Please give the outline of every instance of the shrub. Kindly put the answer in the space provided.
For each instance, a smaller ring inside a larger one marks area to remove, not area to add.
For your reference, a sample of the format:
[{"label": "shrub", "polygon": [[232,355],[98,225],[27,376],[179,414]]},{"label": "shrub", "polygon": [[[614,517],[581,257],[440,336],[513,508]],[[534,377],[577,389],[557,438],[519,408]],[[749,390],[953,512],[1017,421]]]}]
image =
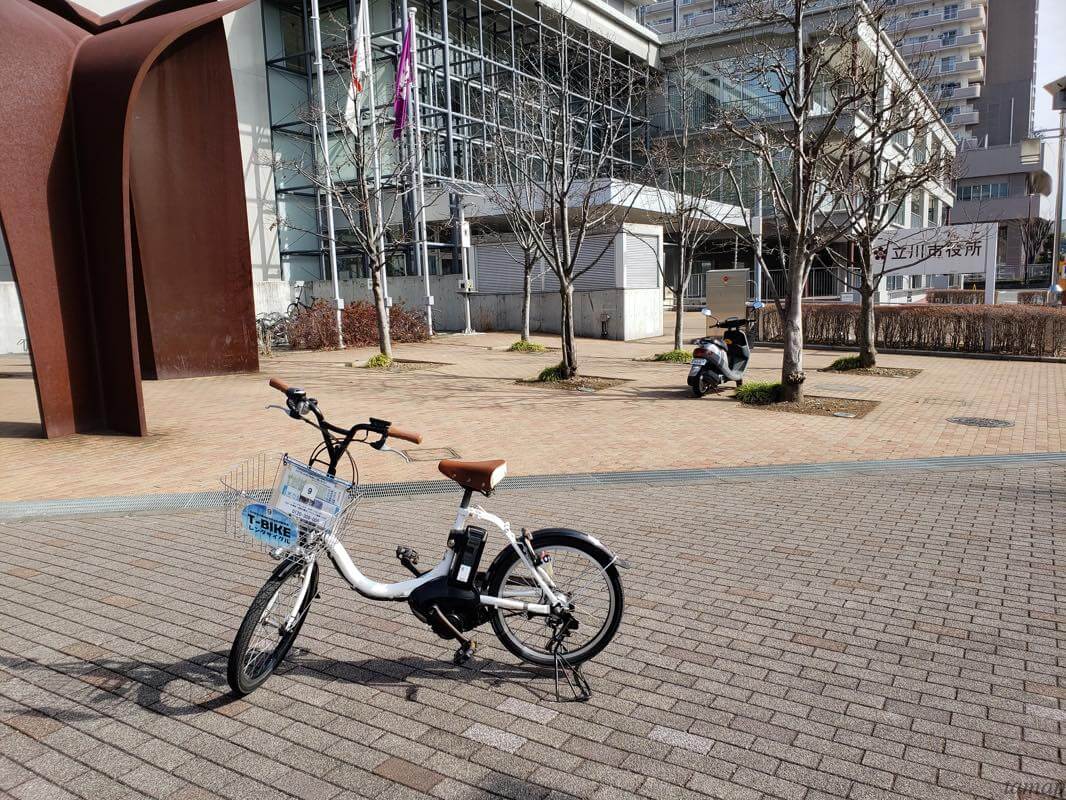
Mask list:
[{"label": "shrub", "polygon": [[545,352],[547,348],[543,345],[537,343],[519,340],[513,343],[507,350],[511,352],[523,352],[536,353]]},{"label": "shrub", "polygon": [[365,365],[366,368],[377,369],[388,369],[392,364],[394,360],[382,352],[369,359]]},{"label": "shrub", "polygon": [[827,369],[835,371],[847,371],[861,368],[861,357],[857,356],[846,356],[837,359],[829,365]]},{"label": "shrub", "polygon": [[928,303],[935,304],[960,304],[967,305],[984,303],[984,290],[967,289],[937,289],[927,291],[925,296]]},{"label": "shrub", "polygon": [[736,389],[736,398],[742,403],[752,405],[769,405],[780,401],[783,395],[783,385],[778,382],[746,382]]},{"label": "shrub", "polygon": [[539,374],[537,380],[541,382],[554,382],[566,379],[566,371],[563,363],[544,368]]},{"label": "shrub", "polygon": [[[310,308],[301,308],[289,318],[286,327],[289,344],[293,349],[310,350],[333,348],[337,347],[335,310],[325,300],[316,300]],[[347,305],[342,312],[342,327],[346,346],[358,347],[373,346],[379,343],[376,309],[371,302],[359,301]],[[400,303],[391,307],[389,315],[391,339],[393,343],[406,343],[424,341],[428,338],[424,315]]]},{"label": "shrub", "polygon": [[682,349],[676,349],[667,352],[659,353],[653,356],[652,360],[659,362],[684,363],[689,363],[693,357],[693,352]]},{"label": "shrub", "polygon": [[[986,334],[989,338],[990,352],[1032,356],[1066,356],[1066,309],[1053,306],[1009,305],[946,305],[901,304],[877,306],[875,313],[876,343],[883,348],[913,350],[983,353]],[[859,317],[859,305],[844,303],[807,303],[803,309],[805,343],[852,347],[857,346],[856,330]],[[773,309],[764,309],[760,317],[760,337],[767,341],[782,341],[780,315]]]}]

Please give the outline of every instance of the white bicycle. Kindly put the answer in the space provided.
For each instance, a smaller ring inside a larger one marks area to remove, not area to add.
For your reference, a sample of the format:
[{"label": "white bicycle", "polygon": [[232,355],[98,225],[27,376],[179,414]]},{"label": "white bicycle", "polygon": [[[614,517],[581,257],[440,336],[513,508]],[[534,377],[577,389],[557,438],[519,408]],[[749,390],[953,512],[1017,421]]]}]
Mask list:
[{"label": "white bicycle", "polygon": [[[341,522],[353,507],[356,490],[354,462],[347,449],[354,443],[364,443],[379,451],[390,451],[389,438],[421,444],[421,436],[374,418],[346,429],[328,422],[307,392],[272,378],[270,385],[286,395],[285,413],[318,429],[323,439],[307,465],[284,457],[267,504],[255,501],[239,508],[241,528],[269,546],[271,556],[281,561],[252,602],[235,637],[228,660],[228,682],[235,695],[245,696],[263,684],[287,656],[318,593],[318,556],[324,552],[345,581],[363,597],[374,600],[407,601],[414,615],[442,637],[460,643],[453,660],[462,665],[474,654],[476,644],[465,634],[487,622],[510,653],[531,664],[554,667],[557,699],[561,676],[577,700],[586,700],[592,692],[578,667],[601,652],[615,636],[622,618],[624,599],[618,568],[628,566],[590,535],[561,527],[515,534],[508,522],[470,503],[474,491],[489,496],[507,473],[506,461],[440,461],[439,470],[464,490],[443,557],[431,570],[419,571],[416,551],[398,546],[396,556],[415,577],[398,583],[379,583],[360,572],[340,540]],[[499,529],[509,543],[483,572],[478,569],[487,536],[486,529],[467,523],[473,519]],[[233,477],[222,480],[242,501],[267,499],[235,488]],[[346,455],[353,472],[353,481],[337,479],[337,471]]]}]

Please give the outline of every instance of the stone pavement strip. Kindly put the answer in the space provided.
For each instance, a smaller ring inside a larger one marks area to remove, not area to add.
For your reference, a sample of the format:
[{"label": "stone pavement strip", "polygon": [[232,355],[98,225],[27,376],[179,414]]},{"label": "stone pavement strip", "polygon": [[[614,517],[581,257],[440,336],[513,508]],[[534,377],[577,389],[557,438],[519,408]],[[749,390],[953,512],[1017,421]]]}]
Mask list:
[{"label": "stone pavement strip", "polygon": [[[1066,451],[1066,364],[884,355],[884,365],[920,368],[923,373],[910,380],[820,372],[838,353],[807,353],[809,393],[879,401],[879,405],[862,420],[809,416],[745,408],[732,400],[732,391],[696,401],[686,385],[687,366],[634,361],[668,348],[663,343],[580,340],[579,353],[585,374],[625,378],[627,382],[593,395],[515,384],[559,360],[558,352],[536,355],[503,352],[515,334],[487,334],[472,337],[444,336],[425,344],[397,346],[397,355],[439,365],[412,372],[387,374],[346,366],[370,355],[370,350],[286,354],[263,360],[261,373],[143,383],[150,435],[144,438],[84,434],[51,441],[39,439],[33,385],[27,357],[0,358],[0,501],[146,494],[219,488],[217,479],[236,462],[265,449],[305,454],[315,445],[315,432],[263,407],[281,397],[266,387],[266,375],[277,375],[308,389],[332,420],[350,424],[376,416],[422,432],[426,438],[419,450],[450,448],[465,458],[506,458],[513,475],[817,462]],[[363,452],[357,454],[364,483],[440,478],[431,452],[413,465]],[[777,380],[781,351],[759,348],[748,374],[751,380]],[[946,421],[956,416],[1002,418],[1014,424],[1007,428],[967,428]]]},{"label": "stone pavement strip", "polygon": [[[1066,463],[1004,468],[823,477],[502,493],[485,504],[520,525],[568,524],[599,536],[633,565],[624,574],[628,608],[618,638],[587,669],[595,694],[588,704],[555,704],[548,673],[518,665],[485,629],[477,658],[466,668],[450,665],[451,647],[415,621],[403,604],[365,602],[324,568],[322,591],[288,664],[253,695],[236,701],[225,694],[225,657],[239,619],[270,568],[269,560],[221,534],[216,513],[92,517],[0,524],[4,632],[0,640],[0,794],[11,798],[309,799],[362,798],[816,798],[949,800],[1060,797],[1066,727],[1066,668],[1062,521],[1066,516]],[[345,541],[370,574],[396,580],[404,573],[392,556],[396,543],[411,544],[429,558],[441,549],[457,496],[367,502]]]}]

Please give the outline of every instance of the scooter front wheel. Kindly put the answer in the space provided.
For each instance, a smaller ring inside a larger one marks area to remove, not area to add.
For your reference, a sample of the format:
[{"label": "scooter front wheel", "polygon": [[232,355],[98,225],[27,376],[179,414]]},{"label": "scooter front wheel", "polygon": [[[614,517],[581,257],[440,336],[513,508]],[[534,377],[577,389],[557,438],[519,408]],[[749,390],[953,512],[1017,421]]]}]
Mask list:
[{"label": "scooter front wheel", "polygon": [[[236,635],[228,658],[227,675],[229,686],[235,695],[244,696],[255,690],[270,677],[287,655],[302,627],[311,603],[317,594],[318,564],[299,561],[285,561],[277,567],[253,600]],[[300,594],[307,568],[312,570],[306,592],[300,600]],[[294,622],[286,623],[295,608],[296,612]]]},{"label": "scooter front wheel", "polygon": [[[559,649],[570,664],[577,665],[594,657],[608,645],[617,631],[623,614],[624,598],[620,576],[611,556],[582,537],[567,532],[545,532],[533,534],[533,550],[540,555],[550,554],[550,571],[557,589],[568,597],[571,607],[570,611],[577,624]],[[502,644],[513,654],[524,661],[539,665],[553,666],[552,637],[555,632],[547,617],[495,608],[490,618],[493,629]],[[532,603],[545,602],[542,592],[513,548],[506,548],[494,562],[487,573],[485,594]]]}]

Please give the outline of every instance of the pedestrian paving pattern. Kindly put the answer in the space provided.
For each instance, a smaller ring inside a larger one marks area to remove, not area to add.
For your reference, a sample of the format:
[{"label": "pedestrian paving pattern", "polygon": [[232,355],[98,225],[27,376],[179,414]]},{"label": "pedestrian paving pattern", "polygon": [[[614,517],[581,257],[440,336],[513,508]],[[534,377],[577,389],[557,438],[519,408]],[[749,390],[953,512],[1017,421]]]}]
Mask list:
[{"label": "pedestrian paving pattern", "polygon": [[[1040,797],[1066,778],[1062,761],[1066,716],[1063,520],[1066,516],[1066,466],[1038,466],[667,485],[511,491],[484,503],[519,526],[569,525],[592,532],[632,564],[624,573],[627,609],[619,636],[586,670],[595,693],[588,704],[555,704],[549,673],[520,665],[484,630],[477,657],[463,668],[451,665],[452,646],[415,621],[404,604],[367,602],[324,568],[322,590],[289,662],[257,692],[239,701],[225,692],[225,659],[235,628],[272,562],[222,535],[217,514],[141,514],[0,524],[4,634],[0,639],[0,794],[23,800],[343,798],[758,798],[880,800]],[[345,544],[374,577],[397,580],[404,574],[392,555],[397,544],[412,544],[428,559],[441,550],[457,496],[368,501]]]}]

